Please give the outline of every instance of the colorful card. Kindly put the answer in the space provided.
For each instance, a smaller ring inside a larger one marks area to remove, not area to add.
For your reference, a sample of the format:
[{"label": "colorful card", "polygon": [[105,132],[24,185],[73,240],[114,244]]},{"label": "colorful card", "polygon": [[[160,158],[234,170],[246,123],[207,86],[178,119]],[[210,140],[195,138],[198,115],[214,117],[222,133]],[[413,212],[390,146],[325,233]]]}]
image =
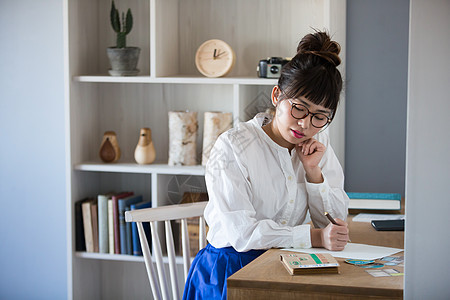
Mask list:
[{"label": "colorful card", "polygon": [[367,270],[365,271],[374,277],[380,277],[399,276],[403,276],[404,274],[395,269],[382,269],[378,270]]},{"label": "colorful card", "polygon": [[350,264],[357,265],[364,265],[371,264],[375,262],[374,260],[364,260],[350,259],[346,259],[345,262]]}]

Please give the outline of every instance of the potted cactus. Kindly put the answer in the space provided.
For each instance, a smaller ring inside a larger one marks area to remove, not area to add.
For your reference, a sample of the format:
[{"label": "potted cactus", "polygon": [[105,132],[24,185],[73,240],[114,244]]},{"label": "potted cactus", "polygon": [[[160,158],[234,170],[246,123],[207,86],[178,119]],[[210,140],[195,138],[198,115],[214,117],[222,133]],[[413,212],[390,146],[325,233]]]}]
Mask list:
[{"label": "potted cactus", "polygon": [[112,2],[110,16],[111,25],[117,36],[117,40],[116,47],[107,47],[107,55],[110,61],[111,67],[109,74],[113,76],[130,76],[135,75],[140,71],[136,68],[140,52],[140,47],[126,47],[126,37],[130,32],[133,26],[133,17],[130,9],[129,8],[126,14],[122,12],[121,16],[113,1]]}]

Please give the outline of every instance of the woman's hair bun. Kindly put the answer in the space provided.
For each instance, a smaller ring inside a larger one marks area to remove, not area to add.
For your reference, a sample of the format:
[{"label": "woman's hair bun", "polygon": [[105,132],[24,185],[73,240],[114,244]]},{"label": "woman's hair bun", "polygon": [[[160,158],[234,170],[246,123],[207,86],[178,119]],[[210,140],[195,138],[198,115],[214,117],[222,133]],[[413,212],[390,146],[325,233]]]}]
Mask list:
[{"label": "woman's hair bun", "polygon": [[297,54],[310,54],[315,55],[324,59],[335,66],[338,66],[341,62],[339,55],[341,49],[340,45],[336,41],[332,41],[328,33],[319,31],[306,35],[300,42],[297,48]]}]

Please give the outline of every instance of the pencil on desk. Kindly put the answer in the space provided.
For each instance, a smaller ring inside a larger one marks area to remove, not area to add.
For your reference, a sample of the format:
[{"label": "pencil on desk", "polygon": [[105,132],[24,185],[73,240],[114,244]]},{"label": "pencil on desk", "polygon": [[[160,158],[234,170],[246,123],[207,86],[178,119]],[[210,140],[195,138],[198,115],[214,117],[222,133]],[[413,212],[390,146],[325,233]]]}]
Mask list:
[{"label": "pencil on desk", "polygon": [[[328,212],[325,212],[324,214],[332,224],[336,225],[340,226],[339,225],[334,219]],[[349,242],[351,242],[350,238],[348,241]]]}]

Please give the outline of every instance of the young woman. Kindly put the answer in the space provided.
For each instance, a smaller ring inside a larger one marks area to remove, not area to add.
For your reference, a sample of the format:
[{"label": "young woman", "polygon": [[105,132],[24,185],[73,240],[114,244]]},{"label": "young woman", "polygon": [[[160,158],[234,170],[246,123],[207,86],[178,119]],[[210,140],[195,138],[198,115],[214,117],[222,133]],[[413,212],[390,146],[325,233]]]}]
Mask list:
[{"label": "young woman", "polygon": [[[348,198],[343,189],[344,178],[342,169],[330,145],[326,129],[335,115],[342,86],[342,78],[336,67],[340,64],[340,46],[324,32],[315,32],[305,36],[298,45],[296,56],[283,67],[278,83],[272,90],[271,99],[275,110],[274,114],[258,114],[253,119],[226,132],[219,137],[212,149],[205,176],[209,197],[209,202],[204,213],[209,229],[207,237],[209,245],[198,253],[191,267],[184,291],[183,299],[226,299],[226,279],[269,248],[292,247],[300,248],[323,247],[332,250],[343,250],[348,240],[348,231],[346,222]],[[338,225],[331,224],[323,214],[329,212],[336,220]],[[304,222],[308,211],[315,228]]]}]

